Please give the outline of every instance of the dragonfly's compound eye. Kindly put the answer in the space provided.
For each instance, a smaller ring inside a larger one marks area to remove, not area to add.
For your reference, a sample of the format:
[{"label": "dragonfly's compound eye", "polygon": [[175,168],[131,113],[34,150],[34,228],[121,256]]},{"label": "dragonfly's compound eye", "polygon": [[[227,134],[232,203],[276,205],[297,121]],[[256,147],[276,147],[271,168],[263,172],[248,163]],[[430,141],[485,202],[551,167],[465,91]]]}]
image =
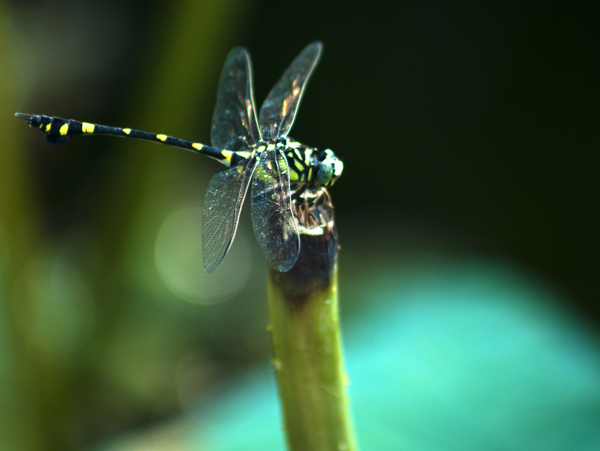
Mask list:
[{"label": "dragonfly's compound eye", "polygon": [[325,161],[319,164],[319,168],[317,172],[317,180],[319,184],[323,185],[327,185],[330,181],[332,177],[333,173],[333,167],[331,163]]},{"label": "dragonfly's compound eye", "polygon": [[319,165],[319,168],[317,172],[317,182],[325,186],[331,186],[341,174],[343,170],[343,164],[329,148],[322,152],[322,160]]}]

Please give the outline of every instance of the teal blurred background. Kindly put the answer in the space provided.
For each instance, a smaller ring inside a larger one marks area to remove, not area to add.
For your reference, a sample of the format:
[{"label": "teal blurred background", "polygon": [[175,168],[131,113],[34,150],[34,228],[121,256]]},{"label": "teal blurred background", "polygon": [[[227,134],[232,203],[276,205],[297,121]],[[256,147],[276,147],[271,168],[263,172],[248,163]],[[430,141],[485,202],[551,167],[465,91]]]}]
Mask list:
[{"label": "teal blurred background", "polygon": [[202,271],[200,231],[201,203],[210,177],[223,166],[185,151],[115,138],[80,138],[55,148],[13,115],[17,112],[52,115],[155,132],[208,143],[218,77],[227,52],[235,45],[245,45],[253,56],[256,99],[259,105],[285,68],[308,42],[323,40],[324,56],[307,90],[291,136],[312,146],[332,148],[345,164],[345,174],[331,190],[340,238],[340,296],[355,417],[362,449],[600,449],[600,372],[598,266],[598,134],[600,61],[596,9],[567,2],[385,2],[167,1],[111,0],[98,1],[0,0],[0,450],[138,449],[181,450],[282,449],[270,369],[265,294],[266,265],[245,215],[229,258],[210,278]]}]

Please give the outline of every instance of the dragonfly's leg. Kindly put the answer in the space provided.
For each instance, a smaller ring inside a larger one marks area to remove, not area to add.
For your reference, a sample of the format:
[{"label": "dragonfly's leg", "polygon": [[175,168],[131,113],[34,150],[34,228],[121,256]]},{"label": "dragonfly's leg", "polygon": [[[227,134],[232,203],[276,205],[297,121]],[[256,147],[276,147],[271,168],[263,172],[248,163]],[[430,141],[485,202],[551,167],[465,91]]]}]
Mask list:
[{"label": "dragonfly's leg", "polygon": [[306,185],[302,185],[301,188],[296,191],[292,193],[291,198],[295,200],[299,197],[305,192],[307,188]]}]

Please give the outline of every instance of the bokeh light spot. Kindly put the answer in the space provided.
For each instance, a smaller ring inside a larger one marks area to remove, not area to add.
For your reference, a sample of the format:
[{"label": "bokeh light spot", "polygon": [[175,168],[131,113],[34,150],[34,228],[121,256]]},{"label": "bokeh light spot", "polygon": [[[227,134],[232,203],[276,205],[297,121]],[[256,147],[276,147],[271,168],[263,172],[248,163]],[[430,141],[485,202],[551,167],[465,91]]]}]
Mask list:
[{"label": "bokeh light spot", "polygon": [[157,270],[166,286],[179,297],[191,303],[209,304],[223,301],[233,296],[243,288],[249,278],[251,266],[251,252],[247,237],[243,230],[238,229],[235,241],[224,261],[214,273],[207,275],[203,268],[201,227],[202,209],[197,207],[190,207],[178,210],[165,220],[157,237],[155,249],[155,258]]}]

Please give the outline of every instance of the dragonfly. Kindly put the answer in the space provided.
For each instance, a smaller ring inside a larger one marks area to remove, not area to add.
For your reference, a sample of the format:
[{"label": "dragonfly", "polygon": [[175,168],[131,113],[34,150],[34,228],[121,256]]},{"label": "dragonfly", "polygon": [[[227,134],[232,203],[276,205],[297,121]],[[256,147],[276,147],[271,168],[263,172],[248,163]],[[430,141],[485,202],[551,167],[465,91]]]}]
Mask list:
[{"label": "dragonfly", "polygon": [[220,162],[229,168],[214,175],[209,183],[203,204],[202,227],[202,248],[204,269],[209,274],[215,271],[227,254],[235,237],[244,200],[250,190],[251,217],[255,235],[270,265],[279,272],[287,272],[295,266],[300,252],[299,217],[294,201],[302,197],[317,198],[338,179],[343,170],[343,164],[330,149],[320,150],[303,144],[288,137],[308,81],[322,54],[321,42],[312,42],[299,54],[267,96],[257,118],[253,90],[252,66],[248,51],[242,47],[236,47],[228,54],[220,77],[211,130],[211,146],[159,134],[154,134],[128,128],[120,128],[43,115],[15,114],[27,121],[29,125],[44,132],[49,143],[58,145],[75,136],[102,135],[135,138],[177,147],[203,154]]}]

